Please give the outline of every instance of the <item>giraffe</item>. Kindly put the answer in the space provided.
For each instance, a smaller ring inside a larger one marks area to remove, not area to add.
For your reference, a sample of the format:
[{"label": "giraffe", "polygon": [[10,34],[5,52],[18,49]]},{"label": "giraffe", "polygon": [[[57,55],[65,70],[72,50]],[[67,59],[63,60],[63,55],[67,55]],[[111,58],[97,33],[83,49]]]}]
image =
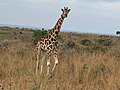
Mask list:
[{"label": "giraffe", "polygon": [[[67,16],[70,11],[71,10],[67,8],[69,7],[64,7],[64,9],[61,9],[62,12],[61,16],[58,20],[54,27],[51,29],[50,28],[50,32],[44,37],[42,37],[40,41],[39,40],[36,46],[37,50],[37,59],[36,72],[36,76],[38,71],[39,65],[40,62],[41,64],[40,70],[41,68],[40,74],[42,74],[43,69],[43,65],[44,61],[46,58],[47,56],[47,75],[50,75],[50,58],[52,54],[54,57],[54,61],[55,59],[54,65],[51,71],[52,72],[54,71],[56,66],[58,63],[58,59],[57,54],[58,50],[56,49],[58,49],[58,45],[57,38],[58,34],[60,31],[61,26],[64,20],[64,18],[67,18]],[[41,58],[41,62],[38,60]],[[42,59],[41,57],[39,56],[42,56]]]}]

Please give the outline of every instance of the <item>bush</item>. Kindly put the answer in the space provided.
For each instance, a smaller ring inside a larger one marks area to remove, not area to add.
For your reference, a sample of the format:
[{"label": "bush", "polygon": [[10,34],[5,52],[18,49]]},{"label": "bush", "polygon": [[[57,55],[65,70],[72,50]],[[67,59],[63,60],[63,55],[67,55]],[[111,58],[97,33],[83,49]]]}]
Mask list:
[{"label": "bush", "polygon": [[59,42],[60,41],[62,43],[64,43],[64,40],[60,34],[59,33],[57,38]]},{"label": "bush", "polygon": [[34,30],[32,36],[33,37],[39,37],[39,38],[47,34],[47,30]]},{"label": "bush", "polygon": [[96,43],[103,46],[112,46],[113,45],[113,41],[109,39],[99,39],[95,40]]},{"label": "bush", "polygon": [[94,45],[91,49],[93,49],[90,51],[94,51],[101,52],[105,53],[107,49],[106,47]]},{"label": "bush", "polygon": [[111,39],[101,38],[99,39],[95,39],[94,42],[91,42],[91,41],[87,39],[81,40],[81,42],[80,43],[85,46],[84,49],[89,52],[93,53],[94,52],[101,52],[105,53],[108,49],[109,46],[109,48],[113,45],[113,41]]},{"label": "bush", "polygon": [[6,48],[10,47],[11,43],[7,40],[4,40],[0,42],[0,48]]},{"label": "bush", "polygon": [[116,31],[116,34],[120,34],[120,31]]},{"label": "bush", "polygon": [[75,43],[71,40],[70,39],[67,43],[68,48],[73,48],[75,45]]},{"label": "bush", "polygon": [[83,39],[85,40],[81,40],[80,44],[81,44],[85,46],[89,46],[93,43],[89,40],[87,39]]},{"label": "bush", "polygon": [[38,40],[42,37],[46,35],[48,32],[47,30],[34,30],[32,35],[33,39],[32,39],[34,44],[37,44]]}]

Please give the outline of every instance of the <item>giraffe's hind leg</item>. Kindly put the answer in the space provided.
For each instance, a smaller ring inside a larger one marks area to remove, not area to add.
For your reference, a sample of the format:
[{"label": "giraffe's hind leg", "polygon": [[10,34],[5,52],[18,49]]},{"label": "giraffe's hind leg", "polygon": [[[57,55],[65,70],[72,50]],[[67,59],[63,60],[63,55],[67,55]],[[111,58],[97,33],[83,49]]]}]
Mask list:
[{"label": "giraffe's hind leg", "polygon": [[52,69],[52,73],[55,69],[57,64],[58,64],[58,59],[56,55],[55,58],[54,56],[55,61],[54,65]]},{"label": "giraffe's hind leg", "polygon": [[50,73],[50,57],[47,61],[47,75],[51,74]]},{"label": "giraffe's hind leg", "polygon": [[49,77],[50,73],[50,61],[51,51],[50,49],[47,53],[47,74]]},{"label": "giraffe's hind leg", "polygon": [[51,74],[50,73],[50,55],[48,55],[47,66],[47,75]]},{"label": "giraffe's hind leg", "polygon": [[53,68],[52,67],[52,72],[55,70],[56,66],[58,63],[57,50],[54,50],[54,58],[55,62]]},{"label": "giraffe's hind leg", "polygon": [[38,74],[39,62],[41,50],[39,47],[37,51],[37,55],[36,68],[36,76]]},{"label": "giraffe's hind leg", "polygon": [[50,67],[50,56],[48,56],[47,65],[47,73],[48,79],[52,78]]},{"label": "giraffe's hind leg", "polygon": [[42,56],[40,64],[41,62],[41,69],[40,74],[42,74],[43,69],[44,61],[46,57],[46,52],[42,51],[42,55],[41,53]]}]

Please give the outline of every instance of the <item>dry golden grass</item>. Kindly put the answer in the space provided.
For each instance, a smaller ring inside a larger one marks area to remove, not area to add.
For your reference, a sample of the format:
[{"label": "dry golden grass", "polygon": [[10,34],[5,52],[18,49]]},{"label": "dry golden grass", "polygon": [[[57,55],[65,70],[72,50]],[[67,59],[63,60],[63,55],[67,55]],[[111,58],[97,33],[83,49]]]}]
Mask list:
[{"label": "dry golden grass", "polygon": [[[97,53],[95,52],[91,53],[84,50],[80,47],[77,46],[73,48],[68,48],[64,46],[65,45],[60,46],[60,50],[58,55],[59,61],[59,63],[56,69],[52,75],[53,75],[51,79],[48,79],[47,75],[46,74],[46,62],[45,62],[43,75],[40,75],[36,76],[35,73],[35,67],[36,63],[34,46],[29,42],[24,42],[21,40],[17,40],[13,42],[12,43],[8,48],[0,49],[0,90],[120,90],[120,49],[119,44],[116,45],[111,48],[105,53]],[[77,35],[79,37],[75,38],[78,40],[81,36]],[[53,63],[55,61],[51,61],[53,65]],[[67,35],[66,38],[68,38]]]},{"label": "dry golden grass", "polygon": [[21,48],[17,46],[13,45],[4,51],[1,52],[0,57],[0,81],[1,87],[2,87],[6,90],[10,90],[5,88],[11,88],[11,90],[120,90],[120,64],[119,57],[110,55],[113,53],[116,53],[111,51],[105,54],[88,53],[84,51],[77,51],[73,49],[72,50],[68,49],[62,49],[59,53],[59,63],[51,79],[48,79],[46,75],[46,65],[44,66],[45,70],[41,76],[39,75],[36,79],[35,72],[35,63],[36,65],[35,59],[35,55],[34,49],[27,46],[25,46]]}]

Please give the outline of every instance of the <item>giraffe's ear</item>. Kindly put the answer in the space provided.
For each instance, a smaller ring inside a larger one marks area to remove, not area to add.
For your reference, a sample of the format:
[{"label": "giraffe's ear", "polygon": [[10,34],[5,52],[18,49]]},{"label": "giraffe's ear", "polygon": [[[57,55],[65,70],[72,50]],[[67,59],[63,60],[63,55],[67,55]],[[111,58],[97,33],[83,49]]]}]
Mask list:
[{"label": "giraffe's ear", "polygon": [[71,9],[68,10],[68,11],[69,12]]},{"label": "giraffe's ear", "polygon": [[62,12],[65,10],[61,9]]}]

